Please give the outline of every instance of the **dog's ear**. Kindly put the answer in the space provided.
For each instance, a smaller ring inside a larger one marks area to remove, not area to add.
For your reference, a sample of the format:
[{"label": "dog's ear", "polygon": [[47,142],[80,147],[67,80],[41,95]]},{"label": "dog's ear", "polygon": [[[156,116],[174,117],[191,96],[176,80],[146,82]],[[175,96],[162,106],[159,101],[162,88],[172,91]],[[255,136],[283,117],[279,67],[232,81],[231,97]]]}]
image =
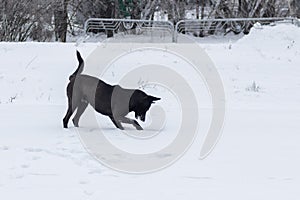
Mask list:
[{"label": "dog's ear", "polygon": [[157,97],[152,96],[148,96],[148,101],[152,102],[150,103],[156,103],[154,102],[158,101],[162,99]]}]

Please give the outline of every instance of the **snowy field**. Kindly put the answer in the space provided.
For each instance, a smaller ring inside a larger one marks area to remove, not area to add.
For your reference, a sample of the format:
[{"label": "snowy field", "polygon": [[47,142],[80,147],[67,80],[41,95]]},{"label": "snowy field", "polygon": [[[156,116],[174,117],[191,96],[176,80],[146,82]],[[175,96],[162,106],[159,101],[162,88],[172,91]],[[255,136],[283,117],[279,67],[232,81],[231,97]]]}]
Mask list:
[{"label": "snowy field", "polygon": [[[179,200],[183,199],[196,200],[202,199],[213,200],[225,199],[238,200],[283,200],[281,199],[298,200],[300,196],[299,186],[300,180],[300,29],[294,26],[281,24],[276,26],[268,26],[252,30],[250,34],[242,38],[230,37],[219,39],[209,38],[196,40],[208,54],[216,66],[223,80],[226,96],[226,117],[222,137],[212,153],[202,161],[199,157],[203,137],[199,136],[184,156],[172,166],[158,172],[144,175],[136,175],[117,172],[102,165],[86,152],[73,125],[67,130],[62,129],[62,119],[66,110],[66,99],[65,90],[69,76],[77,66],[75,54],[76,49],[80,50],[85,59],[99,44],[95,43],[68,44],[48,43],[0,43],[0,199],[10,200],[27,199],[33,200],[46,199],[97,200],[101,199],[124,200]],[[105,125],[107,134],[110,139],[125,146],[127,141],[118,130],[114,129],[109,119],[99,116]],[[109,82],[113,82],[113,77],[108,77]],[[204,113],[208,112],[203,105]],[[165,135],[169,133],[166,128]],[[112,72],[118,74],[118,70]]]}]

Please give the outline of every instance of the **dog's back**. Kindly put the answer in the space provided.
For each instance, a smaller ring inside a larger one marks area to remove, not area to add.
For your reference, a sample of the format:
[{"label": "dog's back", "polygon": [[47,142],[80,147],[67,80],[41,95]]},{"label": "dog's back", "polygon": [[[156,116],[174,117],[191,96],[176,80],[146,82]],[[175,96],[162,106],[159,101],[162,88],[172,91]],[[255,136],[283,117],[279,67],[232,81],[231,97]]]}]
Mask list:
[{"label": "dog's back", "polygon": [[73,101],[80,103],[80,101],[85,101],[87,102],[99,112],[106,115],[110,115],[111,113],[111,99],[113,91],[115,86],[110,85],[99,79],[98,78],[87,75],[83,75],[79,74],[80,75],[76,75],[76,77],[72,78],[69,84],[68,89],[68,93],[72,91]]}]

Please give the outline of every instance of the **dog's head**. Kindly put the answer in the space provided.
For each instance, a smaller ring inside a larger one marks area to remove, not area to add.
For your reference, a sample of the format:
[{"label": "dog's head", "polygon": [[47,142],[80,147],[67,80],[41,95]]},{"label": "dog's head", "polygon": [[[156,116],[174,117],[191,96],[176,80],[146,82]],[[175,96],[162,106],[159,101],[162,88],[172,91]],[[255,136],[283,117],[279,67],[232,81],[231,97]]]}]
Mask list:
[{"label": "dog's head", "polygon": [[144,122],[146,119],[146,114],[147,112],[150,108],[152,104],[161,99],[153,96],[148,95],[145,93],[139,90],[136,90],[133,94],[131,98],[130,102],[132,109],[135,113],[135,118],[138,119],[139,119]]}]

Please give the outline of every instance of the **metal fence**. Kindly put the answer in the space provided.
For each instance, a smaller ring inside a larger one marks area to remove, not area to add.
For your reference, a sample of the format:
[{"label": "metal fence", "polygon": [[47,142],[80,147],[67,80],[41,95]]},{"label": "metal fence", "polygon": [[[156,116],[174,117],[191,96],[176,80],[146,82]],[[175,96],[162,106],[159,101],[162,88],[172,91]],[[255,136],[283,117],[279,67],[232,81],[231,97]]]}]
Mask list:
[{"label": "metal fence", "polygon": [[262,25],[267,25],[279,23],[290,23],[294,24],[299,25],[299,20],[295,18],[229,18],[225,19],[214,19],[192,20],[182,20],[177,23],[175,27],[175,35],[174,37],[176,42],[178,38],[178,34],[192,34],[196,36],[203,37],[210,35],[225,35],[230,32],[237,34],[241,33],[241,32],[245,33],[249,33],[250,29],[254,26],[254,24],[258,23]]},{"label": "metal fence", "polygon": [[234,32],[235,34],[244,33],[248,33],[255,23],[259,23],[262,25],[267,25],[279,23],[290,23],[295,24],[299,26],[300,24],[299,20],[295,18],[240,18],[218,19],[189,20],[181,20],[174,26],[173,22],[167,21],[137,20],[129,19],[111,19],[95,18],[91,18],[86,21],[85,26],[85,33],[93,32],[97,33],[110,31],[117,32],[128,32],[135,29],[135,34],[139,34],[145,31],[165,31],[169,33],[172,38],[172,42],[177,42],[179,34],[190,34],[198,36],[203,37],[210,35],[225,35],[230,32]]},{"label": "metal fence", "polygon": [[144,32],[150,31],[155,32],[163,31],[164,32],[168,32],[172,38],[172,41],[175,41],[174,26],[172,22],[168,21],[161,21],[145,20],[123,19],[116,19],[94,18],[90,18],[92,19],[88,19],[85,23],[85,32],[87,33],[92,32],[96,33],[101,32],[113,31],[114,32],[125,32],[130,33],[130,31],[135,30],[134,34],[141,34]]}]

